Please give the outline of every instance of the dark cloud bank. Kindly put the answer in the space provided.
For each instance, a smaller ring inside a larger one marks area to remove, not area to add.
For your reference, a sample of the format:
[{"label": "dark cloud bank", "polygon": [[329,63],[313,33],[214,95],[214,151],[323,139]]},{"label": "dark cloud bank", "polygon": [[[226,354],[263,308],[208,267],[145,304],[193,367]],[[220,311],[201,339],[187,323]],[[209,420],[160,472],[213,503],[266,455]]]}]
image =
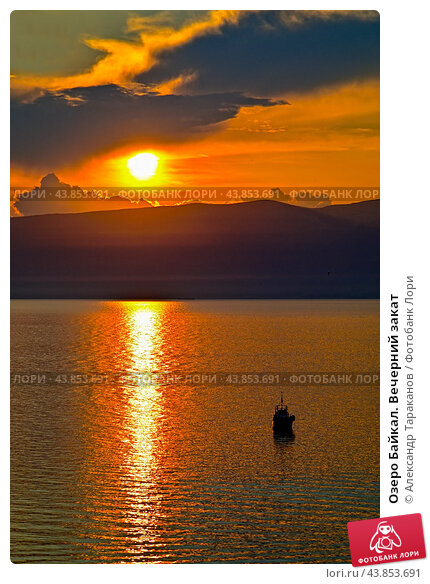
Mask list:
[{"label": "dark cloud bank", "polygon": [[208,95],[185,96],[179,95],[133,95],[113,85],[89,88],[78,88],[67,92],[67,97],[79,97],[85,100],[73,106],[61,96],[48,94],[31,103],[12,102],[11,119],[11,154],[14,161],[25,164],[43,165],[47,162],[57,165],[69,163],[112,145],[117,145],[146,137],[150,145],[154,139],[158,142],[179,140],[183,141],[215,124],[233,118],[242,106],[260,105],[265,106],[273,105],[279,101],[249,97],[236,93],[223,93]]},{"label": "dark cloud bank", "polygon": [[286,26],[279,12],[249,13],[237,26],[225,24],[219,34],[206,35],[163,55],[159,65],[135,79],[149,88],[182,74],[193,73],[192,79],[184,89],[184,95],[135,95],[115,86],[106,86],[74,89],[59,95],[48,93],[28,104],[13,99],[11,109],[11,153],[13,162],[37,168],[73,163],[95,152],[145,137],[149,144],[186,140],[200,133],[213,131],[215,124],[234,118],[242,106],[270,106],[280,103],[276,96],[312,90],[329,85],[372,78],[379,76],[379,21],[344,17],[330,20],[312,19],[300,25]]}]

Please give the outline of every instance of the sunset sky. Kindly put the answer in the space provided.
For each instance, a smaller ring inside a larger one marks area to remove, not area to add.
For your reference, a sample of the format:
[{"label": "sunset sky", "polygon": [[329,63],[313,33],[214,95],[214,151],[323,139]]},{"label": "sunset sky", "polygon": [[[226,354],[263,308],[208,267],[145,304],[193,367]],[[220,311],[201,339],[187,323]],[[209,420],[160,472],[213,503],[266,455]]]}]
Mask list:
[{"label": "sunset sky", "polygon": [[[11,82],[12,88],[11,131],[12,185],[33,186],[50,171],[67,183],[83,186],[175,185],[184,186],[214,185],[249,186],[317,185],[372,186],[379,185],[379,15],[372,11],[281,11],[277,12],[227,11],[154,11],[134,12],[112,11],[17,11],[12,14]],[[131,173],[129,159],[140,153],[156,155],[158,163],[151,177],[139,178]]]}]

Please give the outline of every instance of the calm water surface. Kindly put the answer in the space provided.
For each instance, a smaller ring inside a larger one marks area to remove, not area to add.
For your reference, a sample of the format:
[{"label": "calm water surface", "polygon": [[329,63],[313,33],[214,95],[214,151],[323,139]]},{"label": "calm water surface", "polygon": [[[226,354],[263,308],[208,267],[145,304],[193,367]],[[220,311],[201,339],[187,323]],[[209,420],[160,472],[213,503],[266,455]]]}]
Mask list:
[{"label": "calm water surface", "polygon": [[[46,383],[17,383],[12,385],[12,445],[11,558],[17,562],[350,562],[346,522],[379,516],[379,387],[290,387],[283,389],[291,411],[296,416],[294,440],[276,440],[270,423],[281,388],[274,386],[227,384],[215,386],[175,382],[168,385],[118,374],[146,371],[173,372],[366,372],[379,370],[379,303],[375,301],[229,301],[159,302],[13,301],[12,306],[12,372],[49,374]],[[54,375],[64,373],[109,375],[100,383],[65,383]]]}]

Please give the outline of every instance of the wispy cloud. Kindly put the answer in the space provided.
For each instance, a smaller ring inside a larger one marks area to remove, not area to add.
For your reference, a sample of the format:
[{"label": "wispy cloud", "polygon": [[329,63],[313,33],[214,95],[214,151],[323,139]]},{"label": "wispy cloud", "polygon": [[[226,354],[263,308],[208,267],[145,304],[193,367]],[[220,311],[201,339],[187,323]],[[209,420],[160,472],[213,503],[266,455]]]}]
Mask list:
[{"label": "wispy cloud", "polygon": [[130,16],[127,23],[127,32],[133,35],[133,39],[125,40],[94,38],[86,38],[82,41],[91,49],[105,54],[88,71],[66,76],[54,76],[16,75],[11,80],[12,91],[16,95],[23,95],[34,92],[39,95],[41,90],[59,91],[81,87],[87,87],[111,84],[132,88],[134,77],[151,69],[158,61],[161,54],[188,43],[197,37],[217,33],[225,23],[237,24],[244,12],[227,10],[217,10],[204,14],[201,20],[194,21],[177,28],[170,25],[168,14],[149,16]]},{"label": "wispy cloud", "polygon": [[366,21],[375,21],[379,20],[379,13],[374,10],[288,10],[279,12],[281,22],[288,27],[305,25],[307,23],[320,20],[321,21],[338,21],[346,19]]}]

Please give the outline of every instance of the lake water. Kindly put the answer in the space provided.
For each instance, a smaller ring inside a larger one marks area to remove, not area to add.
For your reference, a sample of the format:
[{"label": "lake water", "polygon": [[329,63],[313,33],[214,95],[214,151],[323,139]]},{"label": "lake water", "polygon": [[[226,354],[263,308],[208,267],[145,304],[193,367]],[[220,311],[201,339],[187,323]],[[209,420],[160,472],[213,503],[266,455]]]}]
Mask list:
[{"label": "lake water", "polygon": [[[13,562],[301,562],[350,562],[346,522],[379,516],[379,389],[378,385],[281,385],[245,380],[241,374],[376,372],[379,368],[379,301],[214,301],[162,302],[44,301],[13,301],[12,305],[11,474],[11,555]],[[296,415],[294,439],[275,439],[271,428],[273,412],[282,388],[291,413]],[[201,383],[185,375],[219,374],[218,382]],[[163,373],[164,377],[133,376],[148,371]],[[38,382],[24,376],[40,375]]]}]

